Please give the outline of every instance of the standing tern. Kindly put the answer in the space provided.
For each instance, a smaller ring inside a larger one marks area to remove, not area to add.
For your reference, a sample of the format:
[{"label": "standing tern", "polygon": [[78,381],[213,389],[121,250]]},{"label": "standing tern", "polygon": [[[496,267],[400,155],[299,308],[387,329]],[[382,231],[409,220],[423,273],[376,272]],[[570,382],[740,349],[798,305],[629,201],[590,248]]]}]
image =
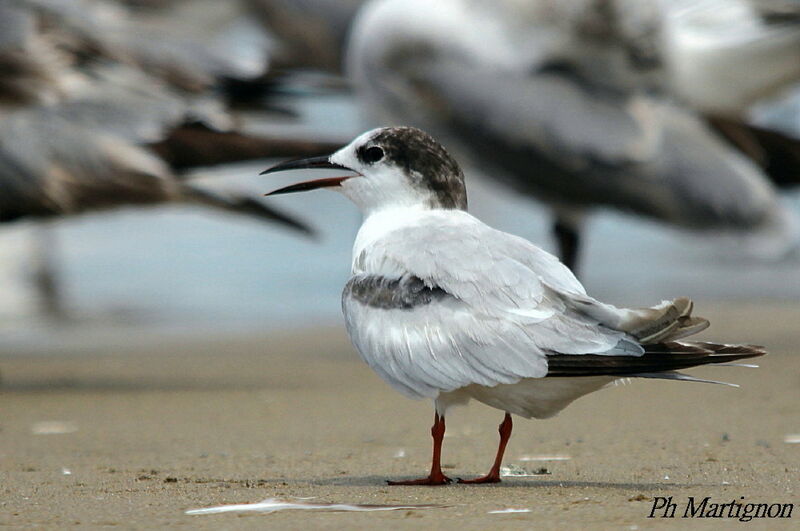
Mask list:
[{"label": "standing tern", "polygon": [[[775,190],[757,166],[715,134],[694,110],[676,100],[675,70],[697,55],[692,47],[663,46],[663,35],[686,34],[677,31],[683,18],[670,16],[668,28],[656,2],[633,0],[499,0],[493,3],[468,0],[372,0],[360,11],[353,26],[347,52],[348,72],[359,97],[377,123],[405,123],[427,129],[466,156],[490,177],[505,181],[519,192],[539,198],[551,208],[561,257],[573,270],[579,258],[580,236],[587,214],[597,207],[613,208],[697,232],[731,234],[744,239],[754,254],[781,257],[798,242],[797,220],[780,203]],[[800,24],[775,49],[752,46],[721,55],[736,79],[766,67],[768,62],[735,63],[735,57],[758,57],[756,50],[793,65],[800,77]],[[680,90],[694,94],[708,85],[684,83]],[[732,90],[729,99],[740,102],[748,98]],[[721,72],[715,70],[709,81],[720,85]]]},{"label": "standing tern", "polygon": [[527,418],[549,418],[581,396],[607,386],[622,376],[702,381],[676,371],[697,365],[725,363],[766,354],[762,347],[678,341],[708,327],[708,320],[691,315],[693,303],[685,296],[645,309],[618,308],[589,297],[580,282],[560,260],[521,238],[491,228],[467,213],[467,197],[462,171],[454,159],[430,135],[411,127],[392,127],[368,131],[329,157],[296,160],[277,165],[262,173],[305,168],[332,169],[348,172],[347,176],[329,177],[280,188],[269,195],[328,188],[341,192],[359,206],[365,217],[354,244],[352,274],[344,289],[342,303],[348,334],[363,360],[394,388],[411,398],[435,400],[434,444],[431,474],[419,480],[389,482],[394,485],[442,485],[452,481],[441,472],[440,458],[447,409],[474,399],[505,412],[496,459],[488,475],[464,483],[500,482],[500,465],[512,428],[511,413]]}]

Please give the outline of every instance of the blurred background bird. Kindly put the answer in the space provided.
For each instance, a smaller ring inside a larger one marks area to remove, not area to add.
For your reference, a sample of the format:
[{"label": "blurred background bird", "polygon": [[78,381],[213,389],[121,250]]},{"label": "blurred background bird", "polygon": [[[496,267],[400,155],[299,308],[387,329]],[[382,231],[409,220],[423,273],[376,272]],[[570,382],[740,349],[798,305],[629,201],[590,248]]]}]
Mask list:
[{"label": "blurred background bird", "polygon": [[[228,83],[244,83],[264,77],[269,71],[267,37],[259,25],[249,22],[239,2],[173,2],[155,12],[130,9],[119,3],[75,0],[0,0],[0,68],[4,73],[0,82],[0,175],[4,192],[0,198],[0,222],[49,218],[132,205],[167,203],[186,203],[235,213],[310,233],[310,228],[297,218],[269,206],[247,194],[222,192],[187,181],[179,172],[192,167],[273,156],[299,156],[328,150],[339,144],[317,139],[255,136],[239,130],[236,117],[225,91]],[[34,274],[43,308],[52,317],[64,317],[65,311],[53,261],[54,235],[45,228],[40,234],[38,271]]]},{"label": "blurred background bird", "polygon": [[[560,256],[572,269],[577,266],[585,215],[598,207],[614,208],[706,234],[730,233],[742,239],[756,256],[781,257],[797,245],[797,217],[782,205],[770,177],[769,148],[783,149],[782,158],[797,163],[794,140],[767,142],[774,134],[747,122],[747,111],[755,102],[774,95],[800,78],[800,24],[792,6],[741,1],[648,2],[619,0],[587,0],[572,2],[506,0],[489,4],[464,0],[447,0],[424,8],[422,1],[374,0],[359,14],[349,44],[348,69],[353,85],[376,123],[410,123],[442,137],[488,175],[543,201],[551,209]],[[773,175],[782,185],[797,181],[797,166],[782,165]]]},{"label": "blurred background bird", "polygon": [[248,6],[260,22],[272,31],[278,39],[274,60],[277,65],[283,65],[293,68],[310,68],[333,73],[341,72],[346,43],[353,20],[365,0],[248,0]]}]

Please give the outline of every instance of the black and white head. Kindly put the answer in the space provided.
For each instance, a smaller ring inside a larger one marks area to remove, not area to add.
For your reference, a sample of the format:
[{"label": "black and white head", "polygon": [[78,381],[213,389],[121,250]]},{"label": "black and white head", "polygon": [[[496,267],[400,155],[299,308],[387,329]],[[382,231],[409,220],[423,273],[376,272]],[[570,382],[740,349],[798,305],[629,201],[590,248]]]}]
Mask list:
[{"label": "black and white head", "polygon": [[330,188],[341,192],[355,203],[366,213],[389,207],[407,206],[434,209],[467,209],[467,199],[463,174],[457,163],[439,143],[426,133],[418,129],[409,127],[385,127],[366,132],[344,147],[330,156],[290,161],[265,170],[262,174],[294,169],[315,168],[351,171],[351,175],[307,181],[276,190],[268,195],[305,191],[320,188]]}]

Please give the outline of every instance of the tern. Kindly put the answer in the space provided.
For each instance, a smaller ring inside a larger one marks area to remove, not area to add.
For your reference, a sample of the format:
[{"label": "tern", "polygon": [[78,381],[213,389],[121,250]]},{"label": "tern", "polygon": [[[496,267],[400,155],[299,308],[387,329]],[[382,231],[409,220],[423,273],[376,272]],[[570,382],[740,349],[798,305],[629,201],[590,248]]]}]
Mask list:
[{"label": "tern", "polygon": [[500,442],[494,463],[488,475],[460,483],[499,483],[503,454],[512,430],[512,414],[527,418],[550,418],[580,396],[600,389],[620,378],[637,377],[703,381],[676,371],[697,365],[728,363],[765,354],[762,347],[679,340],[707,328],[709,321],[692,315],[693,302],[684,296],[646,309],[618,308],[590,297],[571,271],[555,257],[522,238],[488,227],[467,212],[467,196],[462,170],[446,150],[427,133],[412,127],[390,127],[368,131],[332,155],[281,163],[261,173],[307,168],[336,169],[349,174],[299,183],[276,190],[268,195],[327,188],[341,192],[363,210],[364,220],[353,246],[352,275],[344,288],[342,304],[348,334],[363,360],[396,390],[413,399],[434,399],[433,454],[431,474],[419,480],[389,482],[394,485],[440,485],[452,482],[441,470],[440,459],[447,409],[474,399],[506,413],[499,429]]},{"label": "tern", "polygon": [[[581,233],[587,215],[597,207],[613,208],[697,232],[731,234],[746,240],[753,254],[781,257],[797,244],[798,233],[796,217],[781,205],[775,190],[760,169],[711,130],[694,109],[677,98],[690,98],[710,111],[708,87],[720,106],[723,92],[726,110],[735,110],[787,76],[800,77],[800,28],[762,28],[701,40],[703,26],[693,17],[665,17],[654,2],[634,0],[501,0],[494,2],[442,0],[434,4],[421,0],[371,0],[358,14],[348,43],[347,68],[353,86],[376,123],[399,122],[427,129],[469,159],[489,177],[504,181],[521,193],[536,197],[551,208],[561,258],[573,269],[579,260]],[[699,43],[714,40],[736,45],[731,49],[716,49],[717,69],[707,68],[712,54],[698,54]],[[747,80],[741,91],[735,90],[742,78]],[[768,39],[775,31],[782,39]]]}]

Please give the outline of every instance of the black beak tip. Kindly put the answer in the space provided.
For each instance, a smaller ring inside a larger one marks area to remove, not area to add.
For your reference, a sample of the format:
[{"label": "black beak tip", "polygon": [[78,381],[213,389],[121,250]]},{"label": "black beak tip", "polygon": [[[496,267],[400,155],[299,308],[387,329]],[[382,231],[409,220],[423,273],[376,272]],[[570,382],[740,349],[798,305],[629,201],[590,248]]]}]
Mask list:
[{"label": "black beak tip", "polygon": [[275,173],[289,169],[302,169],[302,166],[298,167],[295,167],[294,161],[289,161],[287,162],[282,162],[274,165],[266,169],[259,173],[259,175],[264,175],[272,173]]}]

